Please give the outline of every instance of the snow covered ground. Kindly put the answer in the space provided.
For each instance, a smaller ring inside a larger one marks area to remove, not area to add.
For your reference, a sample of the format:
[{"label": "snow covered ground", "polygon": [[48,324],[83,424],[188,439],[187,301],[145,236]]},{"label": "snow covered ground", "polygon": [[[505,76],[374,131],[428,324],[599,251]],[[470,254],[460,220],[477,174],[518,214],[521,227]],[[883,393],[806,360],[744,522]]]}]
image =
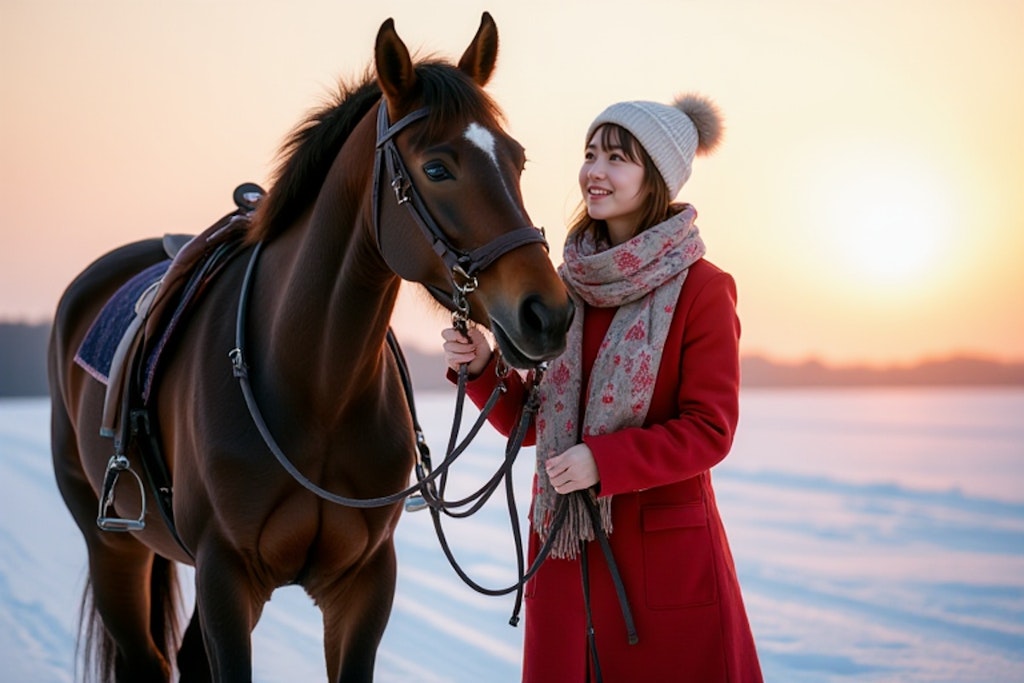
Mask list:
[{"label": "snow covered ground", "polygon": [[[1024,681],[1024,390],[831,390],[745,390],[740,431],[733,453],[715,471],[716,485],[767,680],[780,683],[870,681],[975,683]],[[48,451],[48,408],[45,400],[0,400],[0,679],[6,683],[72,682],[76,620],[85,562],[84,546],[53,484]],[[522,629],[507,626],[513,599],[480,596],[461,583],[439,550],[427,512],[405,514],[398,530],[399,581],[394,610],[378,659],[378,681],[477,682],[511,683],[518,680]],[[319,614],[299,588],[278,590],[253,636],[257,682],[325,680]],[[513,551],[500,500],[474,518],[448,521],[456,554],[477,581],[497,587],[513,579]],[[504,444],[487,428],[459,465],[451,489],[480,483],[493,471]],[[448,393],[417,396],[419,412],[435,457],[443,452],[453,401]],[[524,452],[517,474],[522,509],[526,507],[532,451]]]}]

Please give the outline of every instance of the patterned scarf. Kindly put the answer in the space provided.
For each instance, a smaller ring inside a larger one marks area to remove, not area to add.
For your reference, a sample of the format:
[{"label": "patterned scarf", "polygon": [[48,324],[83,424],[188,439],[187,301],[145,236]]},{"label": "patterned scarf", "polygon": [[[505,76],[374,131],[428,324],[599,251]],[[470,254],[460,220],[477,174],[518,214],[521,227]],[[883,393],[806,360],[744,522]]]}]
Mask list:
[{"label": "patterned scarf", "polygon": [[[680,213],[615,247],[603,248],[587,237],[578,244],[574,239],[567,240],[560,273],[576,303],[576,314],[569,331],[566,351],[551,364],[540,387],[541,404],[536,422],[537,442],[537,488],[534,499],[533,525],[543,541],[548,537],[559,494],[551,487],[543,462],[581,442],[581,435],[606,434],[626,427],[642,425],[649,409],[662,353],[678,298],[690,265],[703,256],[705,248],[695,224],[696,211],[687,204]],[[584,302],[596,307],[618,307],[595,360],[587,389],[585,417],[580,430],[581,369]],[[596,536],[584,501],[578,496],[570,497],[568,515],[552,546],[551,557],[576,557],[580,540],[593,540]],[[596,498],[604,531],[611,533],[611,496]],[[591,489],[582,494],[594,496]]]}]

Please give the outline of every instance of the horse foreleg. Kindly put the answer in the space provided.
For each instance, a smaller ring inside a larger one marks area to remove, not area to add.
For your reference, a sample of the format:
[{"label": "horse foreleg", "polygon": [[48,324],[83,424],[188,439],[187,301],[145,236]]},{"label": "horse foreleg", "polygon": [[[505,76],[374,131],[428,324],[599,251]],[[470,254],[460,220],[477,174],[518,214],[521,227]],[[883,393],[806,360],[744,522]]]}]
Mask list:
[{"label": "horse foreleg", "polygon": [[325,654],[329,680],[336,683],[367,683],[373,680],[376,653],[390,615],[395,590],[397,566],[392,543],[384,543],[379,551],[353,575],[347,575],[323,586],[307,589],[323,612]]},{"label": "horse foreleg", "polygon": [[201,621],[198,609],[196,609],[186,630],[178,654],[177,660],[180,683],[209,683],[213,680],[211,671],[210,662],[206,652],[201,625]]},{"label": "horse foreleg", "polygon": [[214,679],[220,683],[247,682],[252,681],[251,635],[270,593],[257,589],[241,558],[235,556],[224,541],[212,541],[199,548],[196,561],[196,599],[202,634]]}]

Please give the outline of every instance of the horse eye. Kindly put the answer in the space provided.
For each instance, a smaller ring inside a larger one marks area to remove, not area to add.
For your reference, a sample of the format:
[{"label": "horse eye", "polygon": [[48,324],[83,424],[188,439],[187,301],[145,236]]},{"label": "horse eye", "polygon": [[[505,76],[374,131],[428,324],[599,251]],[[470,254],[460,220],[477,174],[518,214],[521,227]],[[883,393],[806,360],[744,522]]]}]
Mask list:
[{"label": "horse eye", "polygon": [[454,177],[444,165],[443,163],[435,161],[427,163],[423,166],[423,170],[426,175],[431,181],[438,182],[445,180],[454,179]]}]

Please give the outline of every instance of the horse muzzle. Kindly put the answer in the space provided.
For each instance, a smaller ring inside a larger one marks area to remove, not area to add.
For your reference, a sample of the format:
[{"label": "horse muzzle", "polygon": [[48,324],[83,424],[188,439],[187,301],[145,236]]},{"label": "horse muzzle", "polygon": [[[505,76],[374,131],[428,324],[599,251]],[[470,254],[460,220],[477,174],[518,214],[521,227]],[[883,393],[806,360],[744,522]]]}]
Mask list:
[{"label": "horse muzzle", "polygon": [[515,315],[511,317],[511,324],[503,321],[503,316],[495,313],[491,314],[491,330],[506,362],[513,367],[521,369],[532,369],[540,363],[556,358],[565,350],[567,334],[575,313],[575,304],[567,297],[564,304],[556,306],[547,303],[538,295],[528,295],[521,302]]}]

